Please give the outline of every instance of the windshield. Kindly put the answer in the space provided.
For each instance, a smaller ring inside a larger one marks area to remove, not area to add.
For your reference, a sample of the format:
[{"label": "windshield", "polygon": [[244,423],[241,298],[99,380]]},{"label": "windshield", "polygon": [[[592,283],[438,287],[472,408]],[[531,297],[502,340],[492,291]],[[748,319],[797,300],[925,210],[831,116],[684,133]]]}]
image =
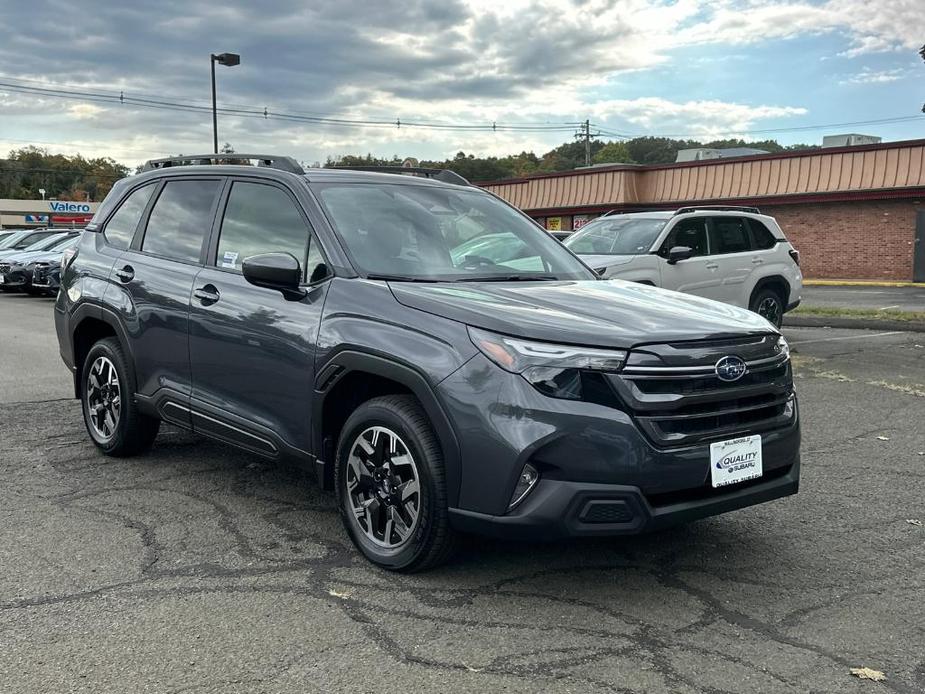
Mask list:
[{"label": "windshield", "polygon": [[600,255],[634,255],[647,253],[666,224],[668,220],[656,218],[607,217],[588,224],[563,242],[575,254]]},{"label": "windshield", "polygon": [[327,214],[357,268],[367,276],[399,280],[440,281],[594,279],[594,275],[558,242],[523,215],[492,196],[475,189],[403,184],[354,184],[314,185]]}]

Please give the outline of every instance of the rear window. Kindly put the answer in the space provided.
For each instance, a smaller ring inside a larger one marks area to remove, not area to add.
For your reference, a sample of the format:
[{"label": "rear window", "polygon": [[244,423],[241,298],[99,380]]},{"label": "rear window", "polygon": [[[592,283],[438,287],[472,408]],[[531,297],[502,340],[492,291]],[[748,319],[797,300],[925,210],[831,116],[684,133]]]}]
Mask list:
[{"label": "rear window", "polygon": [[219,180],[180,180],[166,183],[151,211],[141,247],[142,251],[173,260],[192,263],[199,261],[203,240],[211,225],[213,204],[219,187]]},{"label": "rear window", "polygon": [[754,219],[748,219],[748,223],[754,240],[755,248],[761,250],[765,250],[773,248],[776,244],[777,240],[772,233],[761,221]]},{"label": "rear window", "polygon": [[712,254],[727,254],[751,251],[751,244],[746,224],[744,218],[734,217],[713,217],[712,222],[710,245]]},{"label": "rear window", "polygon": [[116,248],[127,249],[130,245],[138,224],[155,186],[154,184],[149,184],[133,191],[123,202],[119,208],[106,225],[103,233],[108,243]]}]

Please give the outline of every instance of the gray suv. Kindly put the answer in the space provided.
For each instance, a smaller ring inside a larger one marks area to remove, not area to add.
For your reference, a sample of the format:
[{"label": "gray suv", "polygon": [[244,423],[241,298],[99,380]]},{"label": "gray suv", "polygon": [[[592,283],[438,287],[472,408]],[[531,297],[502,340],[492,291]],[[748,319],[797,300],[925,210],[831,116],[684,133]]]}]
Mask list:
[{"label": "gray suv", "polygon": [[64,258],[55,315],[61,355],[71,369],[89,435],[105,454],[125,456],[146,450],[163,420],[271,459],[295,461],[314,470],[321,486],[334,490],[347,532],[368,560],[389,569],[412,572],[446,560],[460,531],[529,539],[632,534],[796,494],[800,468],[798,411],[786,341],[766,320],[747,310],[642,284],[602,279],[522,213],[449,171],[303,169],[291,158],[235,154],[231,165],[210,155],[151,161],[144,172],[116,183],[76,248]]}]

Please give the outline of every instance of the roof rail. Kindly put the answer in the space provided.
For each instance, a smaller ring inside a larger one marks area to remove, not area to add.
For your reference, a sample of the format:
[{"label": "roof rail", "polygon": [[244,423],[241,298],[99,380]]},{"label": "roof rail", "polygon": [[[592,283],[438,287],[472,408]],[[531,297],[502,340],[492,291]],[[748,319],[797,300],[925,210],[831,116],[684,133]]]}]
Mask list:
[{"label": "roof rail", "polygon": [[761,214],[759,208],[752,206],[736,206],[714,205],[699,205],[695,206],[689,206],[680,208],[674,212],[675,215],[699,211],[721,211],[740,212],[757,214]]},{"label": "roof rail", "polygon": [[257,161],[256,166],[272,168],[297,174],[304,174],[305,172],[301,165],[292,157],[264,154],[229,153],[213,153],[209,154],[183,155],[146,161],[141,171],[156,170],[178,166],[195,165],[213,165],[229,163],[239,164],[246,160],[250,166],[250,161]]},{"label": "roof rail", "polygon": [[351,166],[335,166],[330,168],[345,170],[351,170],[371,172],[403,174],[427,177],[446,183],[469,186],[469,181],[455,172],[447,169],[443,169],[420,167],[386,166]]}]

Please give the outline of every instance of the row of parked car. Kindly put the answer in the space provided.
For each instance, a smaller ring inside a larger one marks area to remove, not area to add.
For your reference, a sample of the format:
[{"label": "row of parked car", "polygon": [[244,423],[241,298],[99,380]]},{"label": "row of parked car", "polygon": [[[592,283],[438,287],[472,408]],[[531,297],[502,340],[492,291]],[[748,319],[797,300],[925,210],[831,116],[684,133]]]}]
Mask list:
[{"label": "row of parked car", "polygon": [[82,229],[69,229],[51,228],[46,229],[0,230],[0,291],[9,292],[19,291],[34,295],[46,295],[53,296],[57,293],[60,283],[60,270],[64,253],[77,246]]}]

